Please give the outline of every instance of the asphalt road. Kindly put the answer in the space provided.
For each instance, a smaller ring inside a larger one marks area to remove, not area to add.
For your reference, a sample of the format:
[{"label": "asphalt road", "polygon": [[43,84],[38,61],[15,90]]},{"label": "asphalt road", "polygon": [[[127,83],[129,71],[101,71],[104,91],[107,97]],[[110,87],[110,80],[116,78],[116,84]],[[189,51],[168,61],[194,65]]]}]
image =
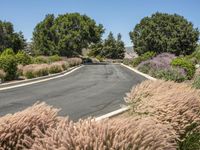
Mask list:
[{"label": "asphalt road", "polygon": [[52,105],[58,108],[61,108],[60,115],[69,116],[71,119],[76,120],[80,118],[85,118],[89,116],[93,116],[97,117],[118,109],[124,102],[123,98],[126,93],[130,91],[131,87],[145,80],[145,78],[131,71],[126,68],[119,65],[111,64],[100,64],[96,65],[86,65],[70,74],[60,78],[51,80],[22,87],[0,91],[0,116],[4,115],[8,113],[13,113],[23,109],[33,104],[38,101],[44,101],[48,104]]}]

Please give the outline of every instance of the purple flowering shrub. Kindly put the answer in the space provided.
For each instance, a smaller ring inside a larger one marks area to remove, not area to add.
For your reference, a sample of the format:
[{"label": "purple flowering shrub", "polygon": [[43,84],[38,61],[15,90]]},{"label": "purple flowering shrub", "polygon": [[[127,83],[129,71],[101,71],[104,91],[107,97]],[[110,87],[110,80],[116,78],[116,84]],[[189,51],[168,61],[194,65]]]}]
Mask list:
[{"label": "purple flowering shrub", "polygon": [[173,80],[179,82],[181,82],[185,80],[187,75],[184,69],[176,67],[172,67],[170,64],[172,60],[172,59],[176,58],[176,56],[172,54],[168,53],[162,53],[151,59],[143,62],[138,65],[137,69],[140,71],[150,75],[156,78],[158,78],[168,80]]}]

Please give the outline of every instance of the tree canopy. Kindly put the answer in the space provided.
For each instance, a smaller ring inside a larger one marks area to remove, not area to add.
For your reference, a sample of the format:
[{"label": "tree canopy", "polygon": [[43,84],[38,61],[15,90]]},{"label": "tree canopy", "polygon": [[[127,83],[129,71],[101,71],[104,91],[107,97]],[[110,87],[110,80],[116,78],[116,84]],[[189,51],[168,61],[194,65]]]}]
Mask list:
[{"label": "tree canopy", "polygon": [[13,52],[18,52],[16,51],[21,50],[25,48],[26,44],[26,42],[23,36],[22,32],[17,33],[17,32],[14,31],[13,24],[10,22],[8,22],[4,21],[4,22],[0,20],[0,52],[1,52],[6,49],[9,48],[11,48],[15,51]]},{"label": "tree canopy", "polygon": [[124,44],[124,43],[121,39],[121,34],[118,34],[117,39],[115,39],[112,32],[110,32],[108,36],[105,40],[100,42],[97,44],[91,46],[90,49],[91,49],[89,55],[94,56],[99,56],[105,58],[116,59],[120,59],[124,58],[125,49]]},{"label": "tree canopy", "polygon": [[130,32],[130,37],[134,45],[134,50],[140,55],[148,51],[153,51],[157,53],[168,52],[173,53],[177,55],[186,55],[190,54],[195,50],[199,36],[199,32],[197,28],[194,28],[192,23],[187,21],[185,18],[179,15],[175,14],[172,15],[164,13],[155,13],[150,17],[146,17],[141,20],[140,23],[136,25],[133,31],[134,32]]},{"label": "tree canopy", "polygon": [[46,15],[45,19],[36,26],[33,33],[33,47],[35,54],[50,55],[54,55],[56,54],[69,57],[76,56],[81,54],[83,48],[87,48],[90,44],[99,42],[101,39],[101,37],[104,32],[103,26],[101,24],[97,25],[95,21],[87,16],[85,15],[81,15],[78,13],[68,13],[63,15],[59,15],[57,18],[53,15],[52,14]]}]

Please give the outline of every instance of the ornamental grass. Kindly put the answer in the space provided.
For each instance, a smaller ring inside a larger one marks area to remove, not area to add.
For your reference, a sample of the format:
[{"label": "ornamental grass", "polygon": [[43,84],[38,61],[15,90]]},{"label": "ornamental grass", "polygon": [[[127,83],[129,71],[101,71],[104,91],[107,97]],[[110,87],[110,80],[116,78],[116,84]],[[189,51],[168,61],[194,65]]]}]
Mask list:
[{"label": "ornamental grass", "polygon": [[0,79],[4,79],[6,76],[6,72],[5,74],[4,70],[0,69]]},{"label": "ornamental grass", "polygon": [[139,150],[176,150],[177,146],[176,141],[176,136],[171,131],[169,126],[161,124],[151,118],[138,119],[130,118],[120,118],[111,120],[113,121],[105,120],[98,122],[91,119],[80,120],[76,123],[66,119],[59,122],[55,128],[49,128],[46,132],[46,134],[38,133],[42,135],[42,138],[36,138],[34,143],[31,149],[36,150],[41,150],[45,149],[52,150],[56,149],[63,150]]},{"label": "ornamental grass", "polygon": [[[18,112],[14,114],[9,114],[0,118],[0,149],[3,150],[7,150],[16,149],[16,150],[24,148],[30,148],[34,142],[34,139],[39,136],[38,135],[36,131],[40,130],[41,133],[45,133],[46,130],[54,125],[58,120],[57,116],[58,109],[56,109],[43,103],[36,103],[36,104],[20,112]],[[26,140],[28,139],[32,139],[32,141],[30,140]]]},{"label": "ornamental grass", "polygon": [[153,117],[160,121],[161,123],[171,125],[176,132],[180,136],[185,133],[185,130],[193,124],[197,124],[198,127],[200,123],[200,116],[199,118],[200,110],[200,94],[199,90],[194,89],[185,83],[175,83],[171,81],[166,81],[158,80],[156,81],[145,81],[132,89],[125,99],[126,102],[131,106],[131,110],[132,114],[143,116],[141,117],[149,116]]},{"label": "ornamental grass", "polygon": [[54,108],[43,103],[38,103],[31,107],[30,107],[23,111],[16,113],[12,115],[8,115],[0,118],[0,149],[8,150],[9,149],[14,149],[19,150],[19,149],[48,150],[95,150],[138,150],[136,149],[145,150],[176,150],[177,146],[176,141],[176,135],[172,131],[171,126],[167,125],[163,125],[156,120],[150,117],[141,119],[132,117],[128,118],[117,118],[110,120],[95,121],[94,119],[90,119],[80,120],[78,122],[74,122],[66,118],[57,116],[58,110]]}]

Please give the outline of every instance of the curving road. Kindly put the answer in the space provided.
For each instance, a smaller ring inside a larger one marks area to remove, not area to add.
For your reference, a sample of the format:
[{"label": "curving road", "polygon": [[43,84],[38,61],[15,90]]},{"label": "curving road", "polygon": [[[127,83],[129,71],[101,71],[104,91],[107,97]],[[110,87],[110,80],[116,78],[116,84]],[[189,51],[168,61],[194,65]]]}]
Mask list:
[{"label": "curving road", "polygon": [[13,113],[17,111],[21,110],[33,104],[37,101],[44,101],[48,104],[52,105],[58,108],[61,108],[60,115],[68,115],[71,119],[76,120],[80,118],[84,118],[90,116],[100,116],[120,108],[120,105],[124,103],[123,98],[126,92],[129,92],[132,86],[142,82],[145,78],[125,68],[120,65],[114,64],[98,64],[96,65],[86,65],[70,74],[60,78],[44,82],[34,84],[22,87],[0,91],[0,115],[4,115],[8,113]]}]

